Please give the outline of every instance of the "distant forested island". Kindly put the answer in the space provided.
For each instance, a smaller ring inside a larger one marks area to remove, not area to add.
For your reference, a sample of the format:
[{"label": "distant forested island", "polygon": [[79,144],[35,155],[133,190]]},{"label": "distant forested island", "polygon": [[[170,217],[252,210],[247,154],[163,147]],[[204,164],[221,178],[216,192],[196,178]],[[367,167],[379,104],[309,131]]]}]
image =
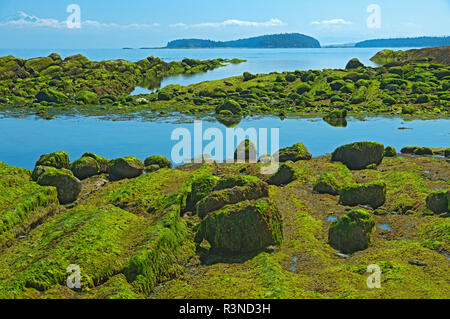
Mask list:
[{"label": "distant forested island", "polygon": [[444,37],[426,37],[404,38],[378,39],[362,41],[355,44],[355,47],[431,47],[450,46],[450,39],[449,35]]},{"label": "distant forested island", "polygon": [[172,41],[168,43],[166,48],[171,48],[175,49],[184,48],[320,48],[321,46],[318,40],[312,37],[297,33],[292,33],[288,34],[281,34],[267,35],[231,41],[217,41],[198,39],[181,39]]}]

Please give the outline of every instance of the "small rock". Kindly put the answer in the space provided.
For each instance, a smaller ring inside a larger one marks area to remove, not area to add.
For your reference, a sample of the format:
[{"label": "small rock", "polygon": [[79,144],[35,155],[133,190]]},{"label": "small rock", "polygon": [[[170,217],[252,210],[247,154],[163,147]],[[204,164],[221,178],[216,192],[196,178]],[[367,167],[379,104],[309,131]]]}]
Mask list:
[{"label": "small rock", "polygon": [[335,257],[336,256],[342,259],[350,258],[350,256],[342,253],[335,253]]},{"label": "small rock", "polygon": [[408,262],[409,264],[419,266],[427,266],[427,264],[419,260],[414,259],[410,259]]}]

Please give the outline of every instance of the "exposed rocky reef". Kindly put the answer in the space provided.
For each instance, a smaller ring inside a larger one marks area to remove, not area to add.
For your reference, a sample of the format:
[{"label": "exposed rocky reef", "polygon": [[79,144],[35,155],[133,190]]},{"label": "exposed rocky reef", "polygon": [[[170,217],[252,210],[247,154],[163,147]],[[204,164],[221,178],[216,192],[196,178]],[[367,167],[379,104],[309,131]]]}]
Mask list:
[{"label": "exposed rocky reef", "polygon": [[[189,164],[173,168],[169,159],[152,155],[143,162],[133,156],[112,160],[88,152],[72,163],[64,151],[41,155],[33,172],[0,163],[0,298],[381,298],[447,298],[450,244],[449,203],[449,161],[443,156],[408,154],[385,156],[385,145],[360,142],[350,148],[358,148],[352,161],[369,165],[365,167],[348,167],[348,157],[334,158],[330,155],[312,159],[306,146],[300,143],[279,152],[289,155],[274,175],[262,175],[261,170],[268,162],[223,164],[213,163]],[[382,289],[375,292],[365,288],[366,266],[378,264],[382,271]],[[67,267],[73,263],[81,268],[81,290],[66,287]],[[433,150],[447,156],[450,152]]]}]

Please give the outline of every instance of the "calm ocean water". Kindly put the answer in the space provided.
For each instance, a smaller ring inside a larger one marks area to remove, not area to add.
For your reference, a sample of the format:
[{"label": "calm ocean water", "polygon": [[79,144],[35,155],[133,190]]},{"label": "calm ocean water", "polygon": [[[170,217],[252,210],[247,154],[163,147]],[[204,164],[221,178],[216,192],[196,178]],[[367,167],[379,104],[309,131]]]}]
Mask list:
[{"label": "calm ocean water", "polygon": [[[72,160],[78,159],[84,152],[93,152],[111,159],[129,155],[135,156],[143,160],[150,155],[164,155],[170,159],[172,148],[179,142],[171,140],[172,131],[178,128],[187,128],[193,138],[194,134],[193,118],[182,123],[175,120],[155,121],[145,121],[140,119],[112,121],[94,117],[62,117],[49,121],[32,116],[22,118],[0,117],[0,160],[10,165],[32,169],[34,164],[41,154],[62,150],[67,150]],[[249,129],[267,128],[268,148],[267,152],[271,153],[271,128],[279,128],[279,147],[286,147],[302,141],[314,156],[330,153],[338,146],[352,142],[365,140],[380,142],[386,145],[392,145],[398,149],[411,145],[434,147],[450,147],[450,119],[404,121],[394,117],[369,117],[364,121],[350,118],[346,128],[330,126],[320,118],[299,118],[282,120],[276,117],[246,118],[235,128]],[[226,127],[218,122],[202,121],[203,133],[209,128],[218,128],[226,137]],[[206,147],[211,141],[204,140],[202,147]],[[224,140],[223,159],[227,158]],[[193,144],[191,144],[193,157],[195,156]],[[398,127],[407,127],[407,130],[399,130]],[[235,140],[235,145],[240,141]],[[258,145],[258,140],[254,141]]]}]

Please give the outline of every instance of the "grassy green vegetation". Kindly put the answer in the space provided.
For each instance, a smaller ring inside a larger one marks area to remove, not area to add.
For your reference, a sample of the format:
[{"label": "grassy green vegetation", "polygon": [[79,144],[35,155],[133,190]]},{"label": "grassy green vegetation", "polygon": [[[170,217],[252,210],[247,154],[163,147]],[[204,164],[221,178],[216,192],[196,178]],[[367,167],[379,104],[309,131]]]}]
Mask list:
[{"label": "grassy green vegetation", "polygon": [[[131,179],[108,181],[105,175],[89,177],[82,181],[83,191],[77,202],[69,206],[59,206],[55,189],[41,187],[31,180],[31,172],[0,164],[0,214],[2,222],[12,220],[7,231],[9,242],[0,251],[0,298],[449,298],[448,280],[450,245],[448,212],[433,212],[427,206],[427,198],[445,193],[449,188],[448,174],[450,164],[443,158],[408,154],[403,156],[385,157],[378,166],[359,170],[351,170],[341,162],[331,162],[331,155],[288,163],[296,172],[296,177],[280,186],[270,185],[264,198],[225,206],[202,217],[192,212],[195,204],[207,196],[269,180],[270,176],[261,175],[262,163],[210,164],[191,164],[172,169],[166,168]],[[350,207],[340,204],[337,192],[316,192],[314,186],[320,182],[333,188],[353,189],[377,185],[385,185],[385,203],[375,209],[365,206]],[[72,264],[80,265],[82,289],[73,290],[66,287],[67,267]],[[380,289],[367,289],[367,265],[378,264],[382,271]],[[46,200],[42,195],[25,210],[14,210],[40,190],[48,193]],[[338,229],[338,246],[332,243],[330,228]],[[46,212],[45,218],[35,220],[32,227],[27,227],[31,217]],[[233,238],[226,229],[246,234]],[[105,181],[100,187],[92,188],[101,178]],[[23,230],[24,236],[16,236],[18,227]],[[269,221],[272,228],[260,226]],[[367,241],[361,247],[360,237]],[[384,224],[392,230],[379,228]],[[261,239],[256,240],[254,228]],[[261,248],[270,242],[272,246]]]}]

